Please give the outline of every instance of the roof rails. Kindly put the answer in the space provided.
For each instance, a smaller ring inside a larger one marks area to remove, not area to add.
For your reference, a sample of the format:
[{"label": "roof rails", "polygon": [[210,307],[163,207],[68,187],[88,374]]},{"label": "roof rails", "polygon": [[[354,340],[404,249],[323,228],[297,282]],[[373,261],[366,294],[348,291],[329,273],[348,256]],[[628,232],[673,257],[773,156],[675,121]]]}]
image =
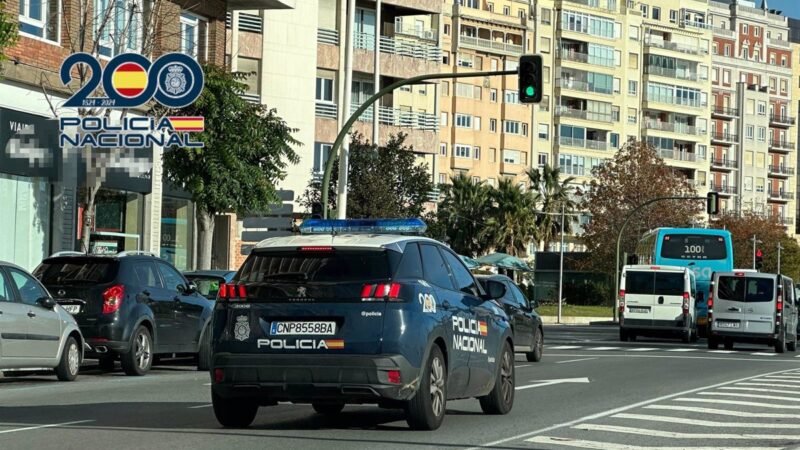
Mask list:
[{"label": "roof rails", "polygon": [[51,258],[65,256],[86,256],[86,254],[81,252],[75,251],[61,251],[53,254],[48,257]]},{"label": "roof rails", "polygon": [[120,252],[116,255],[117,257],[136,256],[150,256],[158,258],[158,256],[151,252],[147,251],[131,250],[133,251],[126,251]]}]

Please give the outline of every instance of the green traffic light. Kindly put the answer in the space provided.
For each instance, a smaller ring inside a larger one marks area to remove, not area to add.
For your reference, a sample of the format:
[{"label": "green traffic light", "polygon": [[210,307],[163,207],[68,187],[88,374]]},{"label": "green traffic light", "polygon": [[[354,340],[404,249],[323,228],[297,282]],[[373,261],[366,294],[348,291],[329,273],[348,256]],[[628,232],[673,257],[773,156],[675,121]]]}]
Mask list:
[{"label": "green traffic light", "polygon": [[525,90],[526,95],[530,97],[534,96],[535,92],[535,90],[533,86],[527,86]]}]

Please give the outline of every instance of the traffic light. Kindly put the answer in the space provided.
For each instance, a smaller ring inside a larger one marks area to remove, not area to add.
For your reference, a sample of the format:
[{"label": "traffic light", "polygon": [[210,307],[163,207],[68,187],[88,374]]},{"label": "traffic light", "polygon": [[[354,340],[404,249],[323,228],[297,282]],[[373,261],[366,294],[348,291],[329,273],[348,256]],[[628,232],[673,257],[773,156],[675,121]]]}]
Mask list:
[{"label": "traffic light", "polygon": [[518,69],[518,79],[519,99],[521,103],[537,103],[541,102],[543,93],[542,60],[541,55],[523,55],[520,59]]},{"label": "traffic light", "polygon": [[709,192],[707,195],[707,213],[710,215],[714,215],[719,213],[719,194],[716,192]]},{"label": "traffic light", "polygon": [[760,270],[762,268],[763,264],[763,253],[761,249],[757,249],[755,256],[756,269]]}]

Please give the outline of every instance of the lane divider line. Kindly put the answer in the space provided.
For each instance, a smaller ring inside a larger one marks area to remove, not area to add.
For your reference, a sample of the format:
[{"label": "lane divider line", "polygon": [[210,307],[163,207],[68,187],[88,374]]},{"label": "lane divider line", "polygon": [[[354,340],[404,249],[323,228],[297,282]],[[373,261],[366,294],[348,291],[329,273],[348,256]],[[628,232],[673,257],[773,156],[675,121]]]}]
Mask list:
[{"label": "lane divider line", "polygon": [[0,430],[0,434],[6,434],[10,433],[28,431],[47,428],[62,427],[79,424],[85,423],[94,422],[94,420],[82,420],[78,421],[74,421],[61,423],[40,425],[6,430]]},{"label": "lane divider line", "polygon": [[[594,441],[575,439],[569,439],[544,436],[536,436],[525,441],[536,444],[552,445],[597,450],[686,450],[687,446],[673,447],[666,447],[662,446],[654,447],[647,447],[639,445],[632,445]],[[767,450],[780,449],[784,447],[737,447],[737,450]],[[694,450],[730,450],[730,447],[690,447]]]}]

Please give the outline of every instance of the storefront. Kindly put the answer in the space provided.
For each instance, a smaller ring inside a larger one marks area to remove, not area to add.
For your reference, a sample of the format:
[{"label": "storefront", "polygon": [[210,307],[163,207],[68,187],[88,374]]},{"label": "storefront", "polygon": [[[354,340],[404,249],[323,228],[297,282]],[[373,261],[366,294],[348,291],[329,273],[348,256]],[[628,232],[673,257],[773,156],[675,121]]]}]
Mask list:
[{"label": "storefront", "polygon": [[188,270],[193,266],[194,242],[194,207],[190,200],[176,197],[164,196],[162,200],[161,223],[161,235],[160,256],[174,265],[180,270]]},{"label": "storefront", "polygon": [[98,192],[95,202],[95,224],[91,240],[91,252],[97,254],[113,254],[123,251],[142,250],[142,239],[144,227],[144,195],[140,193],[106,189],[102,189]]}]

